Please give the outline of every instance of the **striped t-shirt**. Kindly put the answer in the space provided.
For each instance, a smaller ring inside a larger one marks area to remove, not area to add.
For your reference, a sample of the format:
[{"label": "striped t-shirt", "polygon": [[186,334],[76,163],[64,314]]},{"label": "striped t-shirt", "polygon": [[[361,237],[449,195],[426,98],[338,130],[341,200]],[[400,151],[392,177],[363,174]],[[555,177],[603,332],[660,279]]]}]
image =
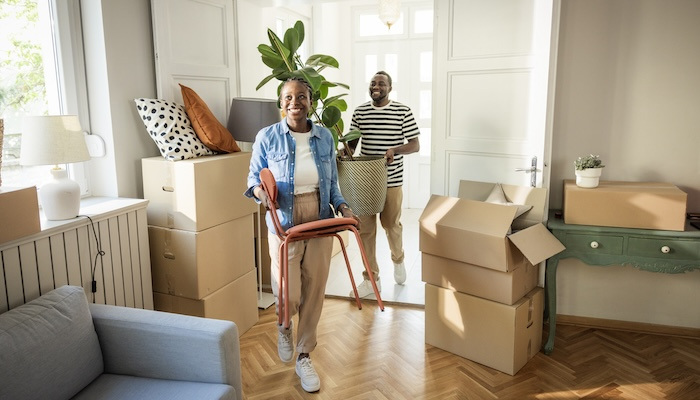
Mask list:
[{"label": "striped t-shirt", "polygon": [[[364,103],[356,108],[352,117],[351,130],[360,130],[362,134],[360,142],[361,150],[360,154],[366,156],[384,156],[387,150],[404,144],[410,139],[416,138],[421,134],[418,126],[409,107],[396,101],[391,101],[386,106],[376,107],[370,102]],[[387,166],[388,187],[397,187],[403,184],[403,155],[396,154],[391,164]]]}]

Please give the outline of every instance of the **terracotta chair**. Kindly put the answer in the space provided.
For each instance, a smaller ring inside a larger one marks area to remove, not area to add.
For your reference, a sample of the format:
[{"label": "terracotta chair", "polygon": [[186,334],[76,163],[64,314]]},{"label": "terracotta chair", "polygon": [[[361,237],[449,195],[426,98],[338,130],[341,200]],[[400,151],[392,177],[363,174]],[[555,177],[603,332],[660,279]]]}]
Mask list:
[{"label": "terracotta chair", "polygon": [[278,293],[280,297],[278,315],[278,324],[289,327],[288,292],[288,245],[296,241],[329,236],[334,236],[340,241],[342,250],[355,296],[356,304],[360,310],[362,307],[343,240],[339,233],[346,230],[353,232],[357,241],[365,268],[372,284],[379,307],[384,312],[384,306],[363,247],[358,230],[356,229],[357,223],[356,219],[343,217],[324,219],[296,225],[285,231],[282,227],[276,211],[277,207],[277,187],[275,179],[272,173],[268,168],[263,168],[260,173],[261,185],[269,200],[268,207],[272,207],[271,215],[276,233],[282,242],[279,249],[279,261],[280,275]]}]

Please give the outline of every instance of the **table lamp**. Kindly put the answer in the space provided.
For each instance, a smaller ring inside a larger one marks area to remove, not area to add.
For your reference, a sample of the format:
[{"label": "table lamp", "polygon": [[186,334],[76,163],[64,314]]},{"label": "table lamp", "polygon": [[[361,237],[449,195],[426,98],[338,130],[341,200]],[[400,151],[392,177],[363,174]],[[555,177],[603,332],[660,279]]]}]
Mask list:
[{"label": "table lamp", "polygon": [[[277,106],[277,100],[254,98],[233,98],[228,121],[227,128],[241,148],[245,150],[250,151],[256,135],[261,128],[271,125],[280,121],[281,117],[280,109]],[[241,147],[240,142],[245,142]]]},{"label": "table lamp", "polygon": [[41,186],[38,194],[45,216],[49,220],[63,220],[77,217],[80,206],[80,189],[79,184],[69,178],[67,170],[58,165],[90,160],[90,157],[78,117],[74,115],[61,115],[59,116],[32,116],[24,117],[21,139],[20,164],[28,166],[43,165],[55,165],[50,171],[53,179]]}]

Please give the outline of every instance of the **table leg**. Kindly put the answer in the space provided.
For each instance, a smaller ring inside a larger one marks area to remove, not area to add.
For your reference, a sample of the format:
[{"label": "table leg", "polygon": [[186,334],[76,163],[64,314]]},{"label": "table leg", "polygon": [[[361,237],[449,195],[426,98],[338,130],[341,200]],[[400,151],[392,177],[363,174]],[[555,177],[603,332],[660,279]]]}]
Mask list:
[{"label": "table leg", "polygon": [[546,263],[545,284],[547,301],[546,314],[548,315],[549,327],[549,333],[547,341],[544,346],[544,353],[548,355],[553,351],[556,327],[556,278],[556,272],[559,259],[555,257],[551,257]]}]

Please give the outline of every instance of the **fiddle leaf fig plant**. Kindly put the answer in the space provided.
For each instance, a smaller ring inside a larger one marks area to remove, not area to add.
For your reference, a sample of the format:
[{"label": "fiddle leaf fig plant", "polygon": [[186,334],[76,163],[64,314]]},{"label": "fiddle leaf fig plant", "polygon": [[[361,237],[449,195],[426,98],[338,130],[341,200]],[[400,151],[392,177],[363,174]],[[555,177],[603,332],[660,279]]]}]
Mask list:
[{"label": "fiddle leaf fig plant", "polygon": [[[329,81],[320,73],[326,68],[339,68],[339,63],[333,56],[318,54],[312,55],[304,62],[297,52],[305,38],[305,30],[302,22],[298,20],[292,28],[286,30],[283,41],[270,29],[266,30],[270,44],[260,44],[258,48],[263,62],[272,72],[257,85],[256,91],[275,78],[280,82],[277,88],[278,97],[285,81],[291,77],[302,78],[308,82],[312,90],[312,105],[309,117],[316,123],[329,129],[334,137],[335,145],[338,150],[339,143],[358,139],[361,135],[360,131],[354,130],[343,134],[344,124],[342,117],[342,112],[347,110],[347,103],[343,98],[347,93],[330,95],[330,89],[335,87],[350,89],[347,84]],[[348,146],[344,146],[339,153],[340,157],[352,159]]]}]

